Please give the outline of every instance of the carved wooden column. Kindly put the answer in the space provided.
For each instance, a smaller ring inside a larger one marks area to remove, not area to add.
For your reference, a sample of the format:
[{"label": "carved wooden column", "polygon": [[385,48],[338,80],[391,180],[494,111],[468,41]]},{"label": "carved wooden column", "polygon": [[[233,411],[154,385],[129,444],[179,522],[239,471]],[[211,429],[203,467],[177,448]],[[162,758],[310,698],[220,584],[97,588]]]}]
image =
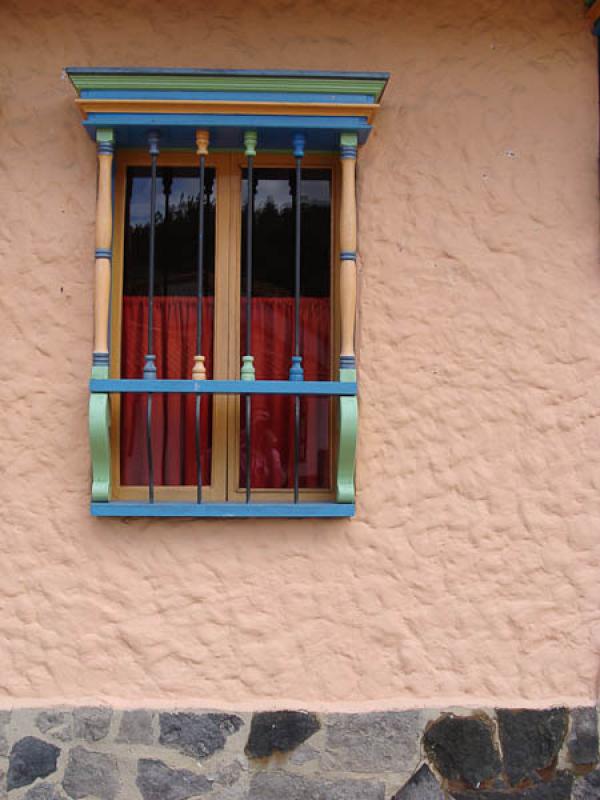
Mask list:
[{"label": "carved wooden column", "polygon": [[[109,378],[108,325],[109,323],[113,224],[112,203],[112,168],[114,145],[114,133],[112,129],[98,129],[96,133],[98,168],[96,211],[95,291],[94,337],[92,371],[92,378]],[[110,398],[108,394],[91,394],[89,406],[89,428],[92,465],[92,501],[105,502],[110,499],[111,483],[110,422]]]},{"label": "carved wooden column", "polygon": [[356,166],[357,138],[356,134],[341,134],[341,164],[342,176],[340,218],[340,314],[341,333],[340,370],[356,368],[354,343],[356,311],[356,287],[357,283],[356,270],[357,226],[356,217]]},{"label": "carved wooden column", "polygon": [[[340,136],[341,164],[340,250],[340,342],[339,381],[356,382],[355,334],[357,285],[356,262],[357,234],[356,195],[356,173],[357,135],[353,133],[345,133]],[[338,456],[336,487],[337,502],[353,502],[355,494],[354,480],[357,436],[358,406],[356,396],[340,397]]]},{"label": "carved wooden column", "polygon": [[112,214],[112,167],[114,144],[114,132],[110,129],[98,129],[96,133],[98,166],[97,200],[96,207],[96,245],[94,343],[93,366],[102,366],[108,368],[108,328],[110,296],[113,225]]}]

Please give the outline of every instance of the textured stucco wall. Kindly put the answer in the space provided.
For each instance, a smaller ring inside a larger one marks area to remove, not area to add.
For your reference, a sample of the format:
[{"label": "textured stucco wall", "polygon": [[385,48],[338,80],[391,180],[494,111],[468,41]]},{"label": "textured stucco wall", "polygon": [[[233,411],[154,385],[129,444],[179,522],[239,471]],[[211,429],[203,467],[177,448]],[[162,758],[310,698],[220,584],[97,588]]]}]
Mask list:
[{"label": "textured stucco wall", "polygon": [[[459,703],[537,704],[594,699],[600,656],[600,283],[597,213],[597,81],[595,48],[577,0],[485,0],[280,2],[115,0],[49,3],[5,0],[0,6],[0,194],[0,304],[2,344],[0,363],[0,700],[3,704],[95,701],[232,706],[377,707]],[[89,460],[86,427],[87,388],[91,356],[95,157],[60,69],[70,64],[391,70],[393,77],[375,132],[360,159],[360,319],[361,421],[357,518],[351,521],[149,522],[93,521],[89,515]]]}]

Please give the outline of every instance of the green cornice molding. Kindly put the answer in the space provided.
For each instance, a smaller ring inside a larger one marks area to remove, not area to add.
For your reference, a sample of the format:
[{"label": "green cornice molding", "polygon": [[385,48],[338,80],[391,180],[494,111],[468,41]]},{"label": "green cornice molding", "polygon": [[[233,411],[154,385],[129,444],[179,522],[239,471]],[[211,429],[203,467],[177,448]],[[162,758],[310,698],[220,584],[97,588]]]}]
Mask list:
[{"label": "green cornice molding", "polygon": [[79,94],[83,91],[112,91],[239,92],[341,94],[360,94],[369,96],[373,102],[379,102],[389,78],[389,73],[369,72],[331,72],[243,71],[125,68],[87,67],[68,67],[66,73]]}]

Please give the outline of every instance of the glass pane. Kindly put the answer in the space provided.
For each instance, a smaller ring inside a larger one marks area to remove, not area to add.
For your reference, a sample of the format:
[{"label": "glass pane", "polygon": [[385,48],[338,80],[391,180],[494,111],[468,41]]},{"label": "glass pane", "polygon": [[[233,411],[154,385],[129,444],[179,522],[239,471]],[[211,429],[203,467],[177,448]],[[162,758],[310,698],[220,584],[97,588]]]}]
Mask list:
[{"label": "glass pane", "polygon": [[[257,379],[288,380],[293,350],[294,312],[295,174],[294,169],[254,169],[254,206],[251,322],[252,326],[250,353],[254,358]],[[330,306],[331,260],[331,174],[329,170],[304,169],[302,178],[301,224],[300,348],[306,380],[330,380],[331,310]],[[292,397],[255,396],[252,401],[251,483],[253,488],[292,488],[294,475],[294,401]],[[330,398],[301,398],[300,450],[299,475],[301,488],[328,488],[330,484]],[[247,354],[246,329],[246,215],[248,192],[247,179],[244,171],[242,183],[241,354]],[[241,402],[240,487],[246,482],[245,404]]]},{"label": "glass pane", "polygon": [[[196,352],[198,231],[200,193],[198,168],[162,167],[158,169],[156,214],[153,336],[158,378],[190,379]],[[123,378],[141,378],[148,339],[148,271],[151,181],[149,168],[135,167],[127,171],[123,291],[121,374]],[[196,485],[195,397],[179,395],[155,395],[153,401],[152,436],[155,485]],[[121,484],[126,485],[144,485],[148,483],[146,440],[146,395],[123,395],[121,407]],[[212,377],[216,198],[214,169],[207,169],[205,175],[204,301],[202,307],[202,352],[206,358],[207,379]],[[210,483],[212,444],[212,399],[207,396],[201,402],[201,448],[204,485]]]}]

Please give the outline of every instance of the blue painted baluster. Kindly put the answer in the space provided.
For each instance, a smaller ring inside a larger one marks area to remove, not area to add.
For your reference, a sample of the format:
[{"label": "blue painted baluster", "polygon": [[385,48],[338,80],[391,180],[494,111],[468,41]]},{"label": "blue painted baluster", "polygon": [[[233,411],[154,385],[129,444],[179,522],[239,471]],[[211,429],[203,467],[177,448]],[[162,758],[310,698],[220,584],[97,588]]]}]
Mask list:
[{"label": "blue painted baluster", "polygon": [[[157,375],[156,368],[156,356],[153,351],[153,314],[155,271],[155,239],[156,217],[156,187],[157,159],[159,152],[159,134],[155,130],[148,133],[148,143],[151,160],[151,183],[149,249],[148,284],[148,343],[143,370],[143,378],[149,380],[156,379]],[[154,478],[152,444],[152,393],[147,394],[147,413],[146,428],[148,471],[148,503],[154,503]]]},{"label": "blue painted baluster", "polygon": [[[244,136],[245,152],[247,160],[247,213],[246,236],[246,352],[242,360],[241,381],[255,381],[255,375],[254,359],[252,355],[252,260],[253,234],[254,196],[253,162],[256,152],[257,135],[255,131],[247,131]],[[245,434],[246,456],[246,474],[245,499],[248,504],[251,499],[251,457],[252,437],[251,424],[252,408],[251,395],[245,395]]]},{"label": "blue painted baluster", "polygon": [[[305,137],[301,134],[296,134],[293,138],[293,152],[295,159],[295,194],[294,198],[295,216],[295,243],[294,288],[294,333],[293,352],[289,376],[290,381],[304,381],[302,362],[300,336],[301,261],[301,201],[302,179],[302,159],[304,155]],[[300,398],[298,394],[294,398],[294,502],[299,503],[299,471],[300,449]]]}]

